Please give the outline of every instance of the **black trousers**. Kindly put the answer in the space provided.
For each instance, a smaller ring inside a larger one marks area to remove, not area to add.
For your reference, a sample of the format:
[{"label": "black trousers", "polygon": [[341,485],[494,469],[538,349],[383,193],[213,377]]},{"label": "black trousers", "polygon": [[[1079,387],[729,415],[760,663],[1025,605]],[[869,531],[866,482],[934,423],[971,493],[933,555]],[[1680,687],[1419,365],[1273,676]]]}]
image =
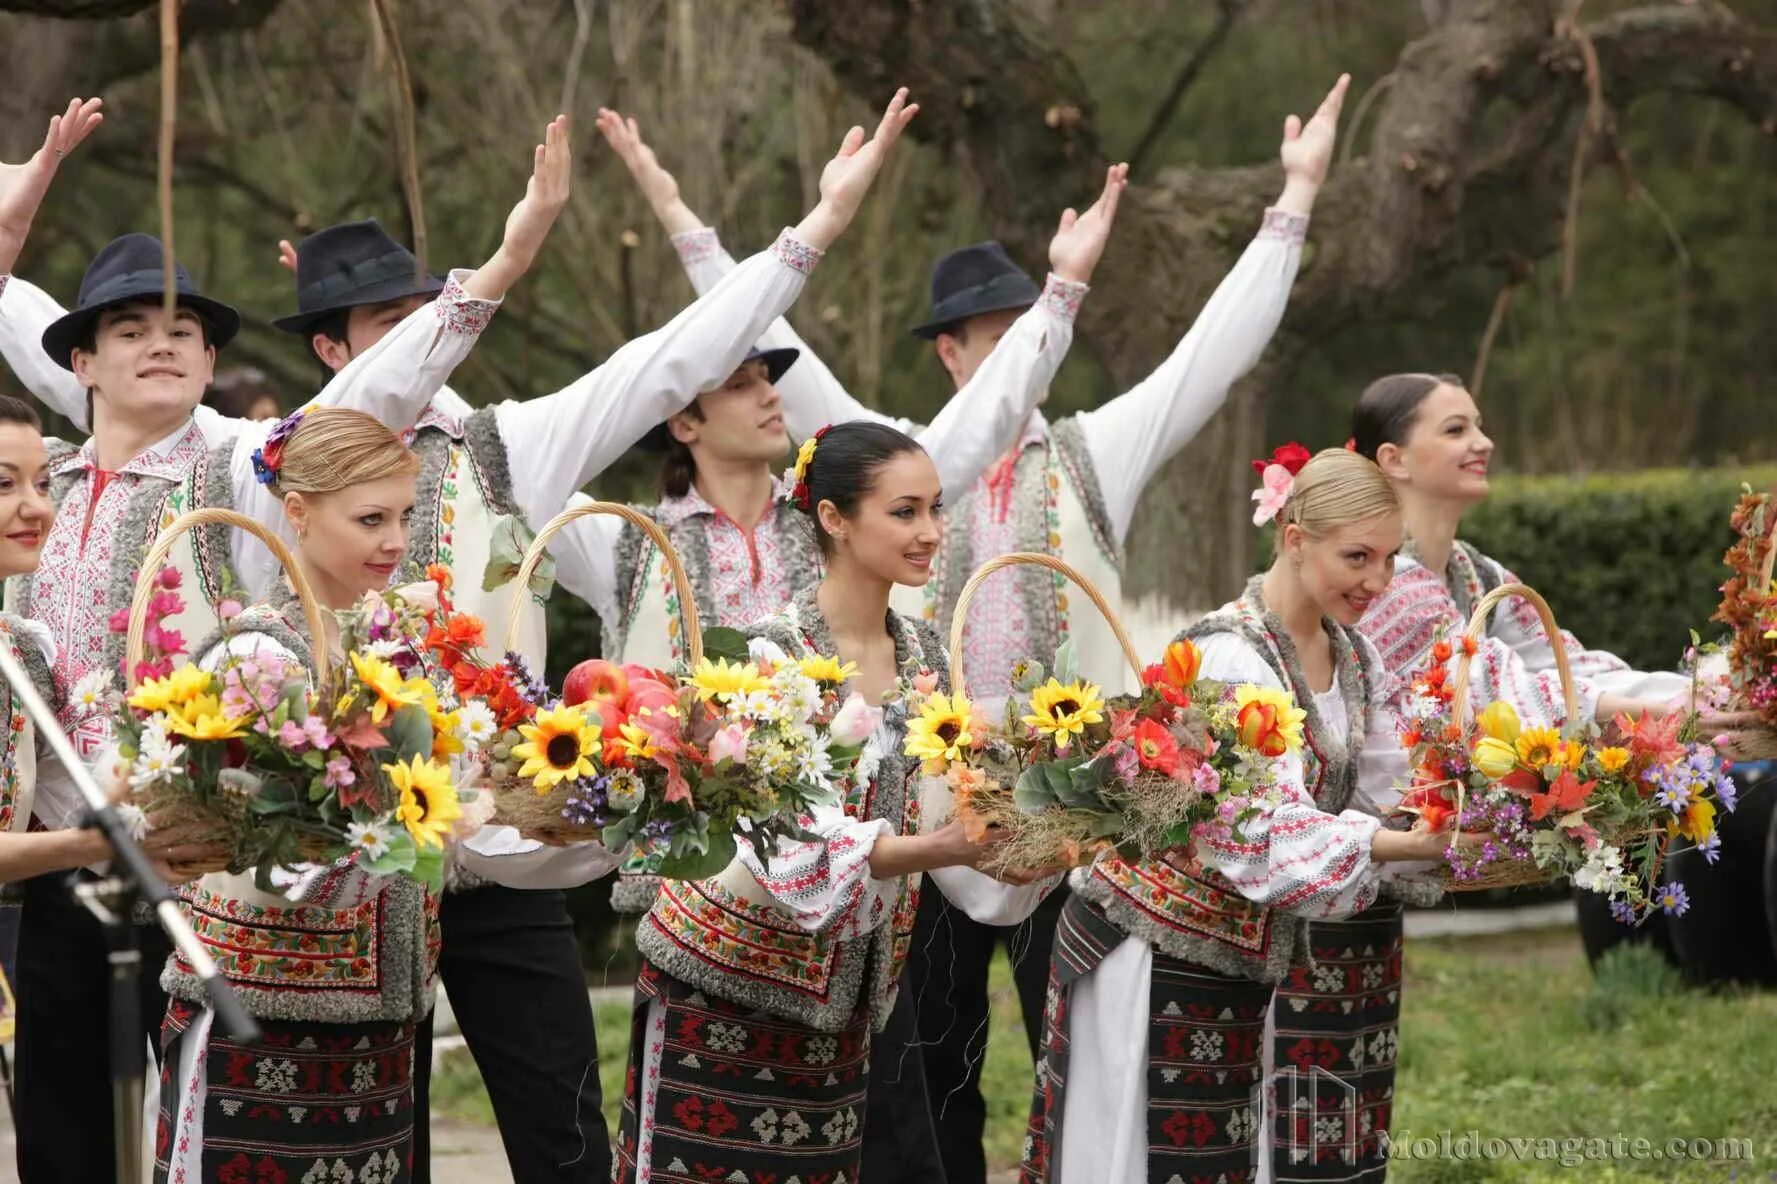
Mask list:
[{"label": "black trousers", "polygon": [[[926,1085],[924,1062],[919,1045],[914,993],[908,989],[908,976],[903,974],[902,988],[886,1028],[872,1037],[862,1156],[859,1166],[860,1184],[946,1184]],[[928,884],[924,891],[936,895],[935,886]]]},{"label": "black trousers", "polygon": [[987,1173],[983,1143],[987,1110],[980,1086],[989,1022],[989,968],[997,945],[1003,941],[1007,947],[1033,1062],[1044,1024],[1044,1003],[1056,925],[1068,892],[1063,887],[1050,895],[1024,924],[1003,927],[979,924],[952,905],[929,883],[922,893],[902,996],[914,1000],[930,1110],[933,1114],[939,1150],[948,1184],[984,1184]]},{"label": "black trousers", "polygon": [[[99,924],[72,895],[68,873],[54,873],[25,882],[17,952],[15,1068],[17,1163],[21,1184],[114,1184],[116,1170],[110,1064],[110,974],[105,937]],[[157,925],[137,925],[136,938],[141,955],[137,1041],[147,1041],[158,1057],[158,1035],[168,1002],[158,984],[170,947]]]},{"label": "black trousers", "polygon": [[[480,1072],[495,1113],[514,1183],[609,1181],[610,1137],[602,1112],[595,1026],[573,927],[561,891],[521,890],[492,885],[444,894],[442,901],[440,974],[465,1042]],[[415,1183],[429,1182],[429,1094],[432,1024],[430,1016],[422,1026],[416,1052]]]}]

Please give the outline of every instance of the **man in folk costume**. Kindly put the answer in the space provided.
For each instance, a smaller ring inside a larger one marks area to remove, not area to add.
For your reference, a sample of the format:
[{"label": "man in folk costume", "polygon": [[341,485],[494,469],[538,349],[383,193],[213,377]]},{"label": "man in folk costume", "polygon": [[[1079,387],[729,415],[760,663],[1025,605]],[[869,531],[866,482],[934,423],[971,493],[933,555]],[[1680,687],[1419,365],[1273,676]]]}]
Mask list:
[{"label": "man in folk costume", "polygon": [[[84,275],[76,308],[68,313],[9,274],[60,159],[99,124],[98,100],[76,101],[52,121],[44,145],[26,165],[0,169],[0,351],[36,394],[73,418],[91,418],[93,434],[83,447],[50,440],[52,495],[59,508],[38,574],[11,582],[8,598],[55,635],[54,702],[78,753],[97,757],[110,737],[101,694],[122,666],[123,637],[111,624],[129,603],[142,559],[160,529],[180,513],[201,506],[226,506],[268,523],[282,515],[251,461],[272,425],[229,419],[199,405],[219,348],[235,335],[241,320],[233,308],[200,294],[182,268],[175,268],[174,311],[167,315],[163,248],[149,235],[127,235],[101,249]],[[107,1057],[105,946],[97,923],[73,903],[59,879],[27,882],[19,949],[18,1154],[23,1179],[109,1182],[115,1170]],[[483,330],[507,288],[528,268],[560,209],[560,201],[532,192],[512,214],[500,250],[477,271],[455,271],[436,304],[405,321],[328,385],[320,401],[352,405],[387,423],[410,424]],[[184,606],[158,622],[165,654],[217,628],[217,602],[233,594],[238,570],[252,595],[260,591],[276,565],[262,544],[241,532],[206,530],[186,534],[166,560]],[[67,770],[48,760],[39,769],[33,824],[52,830],[78,824],[83,809]],[[159,967],[167,951],[157,925],[137,927],[145,967]],[[166,1007],[155,973],[142,976],[144,1025],[155,1024]]]},{"label": "man in folk costume", "polygon": [[[1280,321],[1298,267],[1311,207],[1328,170],[1347,81],[1341,78],[1306,125],[1291,115],[1281,149],[1285,189],[1264,215],[1258,234],[1170,356],[1144,381],[1101,407],[1051,423],[1033,410],[1012,445],[962,497],[952,497],[945,537],[922,612],[946,629],[962,586],[981,563],[1011,551],[1049,552],[1087,574],[1115,605],[1120,598],[1123,544],[1142,489],[1220,407],[1232,385],[1255,364]],[[1060,894],[1017,930],[979,926],[927,893],[910,971],[919,1000],[928,1081],[951,1184],[970,1184],[986,1178],[981,1142],[986,1113],[979,1087],[987,1020],[987,970],[996,942],[1007,939],[1033,1057],[1040,1035],[1045,985]],[[1072,639],[1080,672],[1113,693],[1128,688],[1119,647],[1095,609],[1047,569],[1027,567],[1001,572],[981,586],[964,639],[965,680],[991,719],[1010,690],[1012,664],[1023,656],[1044,659]],[[929,341],[959,391],[965,390],[996,344],[1042,291],[995,242],[964,247],[940,259],[933,270],[931,317],[913,331]],[[791,436],[805,436],[819,424],[868,417],[916,430],[860,404],[782,320],[762,338],[763,347],[801,349],[804,355],[782,386]],[[733,265],[712,231],[687,213],[674,238],[694,287],[705,289]],[[668,210],[677,202],[676,188],[657,187]]]}]

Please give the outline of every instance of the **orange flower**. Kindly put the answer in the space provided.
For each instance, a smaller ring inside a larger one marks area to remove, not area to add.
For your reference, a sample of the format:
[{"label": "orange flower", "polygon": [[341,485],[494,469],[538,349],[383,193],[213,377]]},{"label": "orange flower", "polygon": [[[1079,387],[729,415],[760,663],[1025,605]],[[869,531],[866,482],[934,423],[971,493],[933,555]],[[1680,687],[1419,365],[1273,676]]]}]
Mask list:
[{"label": "orange flower", "polygon": [[1465,635],[1459,641],[1464,654],[1472,658],[1478,653],[1478,643],[1472,638]]},{"label": "orange flower", "polygon": [[1278,709],[1272,704],[1254,700],[1241,708],[1236,719],[1238,739],[1242,746],[1269,757],[1282,756],[1287,750],[1287,743],[1279,719]]},{"label": "orange flower", "polygon": [[1197,647],[1188,639],[1178,639],[1167,646],[1162,663],[1167,683],[1180,689],[1189,689],[1197,679],[1201,664],[1201,655]]},{"label": "orange flower", "polygon": [[1441,664],[1450,660],[1453,653],[1451,645],[1446,641],[1440,640],[1434,644],[1431,652],[1432,660]]},{"label": "orange flower", "polygon": [[448,566],[435,563],[428,565],[426,572],[426,578],[438,585],[441,591],[448,591],[453,582],[453,576]]},{"label": "orange flower", "polygon": [[1175,739],[1164,727],[1152,720],[1144,719],[1135,727],[1134,746],[1142,767],[1170,774],[1178,770],[1179,752]]}]

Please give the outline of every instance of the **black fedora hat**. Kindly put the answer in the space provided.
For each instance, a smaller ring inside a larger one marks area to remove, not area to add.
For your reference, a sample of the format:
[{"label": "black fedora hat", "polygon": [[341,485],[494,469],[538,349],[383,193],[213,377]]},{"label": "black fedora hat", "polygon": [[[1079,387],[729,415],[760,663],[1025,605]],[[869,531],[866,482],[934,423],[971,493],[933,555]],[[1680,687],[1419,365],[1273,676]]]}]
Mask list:
[{"label": "black fedora hat", "polygon": [[304,238],[297,246],[298,312],[272,321],[276,328],[304,335],[329,314],[360,305],[378,304],[416,295],[436,295],[445,286],[439,277],[420,273],[415,255],[387,234],[374,218],[325,228]]},{"label": "black fedora hat", "polygon": [[[761,361],[765,364],[769,381],[775,384],[799,356],[799,350],[792,347],[762,349],[754,346],[743,359],[741,365],[753,361]],[[637,447],[645,451],[658,453],[666,451],[673,440],[666,422],[656,425],[638,441]]]},{"label": "black fedora hat", "polygon": [[[156,237],[134,232],[114,240],[99,251],[86,270],[80,286],[76,308],[50,324],[41,335],[43,350],[64,368],[72,369],[72,351],[87,337],[94,322],[105,309],[131,300],[162,297],[165,291],[164,248]],[[208,345],[220,349],[238,333],[241,318],[234,308],[202,295],[184,269],[175,265],[175,289],[178,304],[196,312],[206,321]]]},{"label": "black fedora hat", "polygon": [[1000,242],[989,241],[954,250],[938,260],[932,272],[932,309],[928,321],[911,330],[918,337],[933,339],[964,319],[981,314],[1030,307],[1041,297],[1041,289],[1008,255]]}]

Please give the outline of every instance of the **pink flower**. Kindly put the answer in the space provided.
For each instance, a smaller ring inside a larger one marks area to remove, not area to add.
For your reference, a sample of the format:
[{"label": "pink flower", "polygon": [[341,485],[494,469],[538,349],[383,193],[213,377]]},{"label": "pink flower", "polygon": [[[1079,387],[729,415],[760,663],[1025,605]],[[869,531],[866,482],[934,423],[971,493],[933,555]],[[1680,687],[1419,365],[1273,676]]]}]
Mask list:
[{"label": "pink flower", "polygon": [[221,600],[216,607],[220,619],[224,621],[231,620],[240,615],[243,610],[242,604],[237,600],[230,598]]},{"label": "pink flower", "polygon": [[1253,516],[1254,525],[1259,526],[1271,521],[1280,513],[1287,501],[1293,485],[1293,475],[1283,465],[1272,463],[1265,466],[1262,476],[1261,488],[1253,492],[1252,499],[1257,503]]},{"label": "pink flower", "polygon": [[912,685],[916,692],[928,695],[933,693],[937,690],[939,681],[938,676],[935,672],[928,670],[923,670],[912,678]]},{"label": "pink flower", "polygon": [[730,724],[719,729],[711,739],[709,746],[709,755],[712,762],[719,762],[726,759],[737,765],[744,765],[747,759],[748,737],[747,730],[738,724]]},{"label": "pink flower", "polygon": [[163,566],[157,574],[155,582],[161,587],[167,589],[176,589],[182,586],[182,575],[177,569],[170,566]]},{"label": "pink flower", "polygon": [[334,744],[335,738],[328,730],[323,719],[317,715],[310,715],[304,720],[303,729],[305,734],[311,745],[318,749],[327,749]]},{"label": "pink flower", "polygon": [[1205,762],[1196,767],[1192,774],[1193,787],[1200,793],[1210,797],[1220,791],[1220,777],[1216,770],[1209,763]]},{"label": "pink flower", "polygon": [[307,745],[308,737],[304,730],[303,725],[293,720],[286,720],[280,727],[278,735],[279,742],[293,751],[299,751]]},{"label": "pink flower", "polygon": [[110,632],[117,633],[127,633],[129,624],[129,610],[126,608],[115,611],[108,619],[108,627]]},{"label": "pink flower", "polygon": [[348,757],[340,756],[328,761],[324,770],[324,785],[337,789],[352,786],[357,779]]},{"label": "pink flower", "polygon": [[858,692],[852,692],[833,719],[830,729],[832,740],[840,745],[851,746],[862,744],[876,729],[883,719],[883,709],[870,705]]}]

